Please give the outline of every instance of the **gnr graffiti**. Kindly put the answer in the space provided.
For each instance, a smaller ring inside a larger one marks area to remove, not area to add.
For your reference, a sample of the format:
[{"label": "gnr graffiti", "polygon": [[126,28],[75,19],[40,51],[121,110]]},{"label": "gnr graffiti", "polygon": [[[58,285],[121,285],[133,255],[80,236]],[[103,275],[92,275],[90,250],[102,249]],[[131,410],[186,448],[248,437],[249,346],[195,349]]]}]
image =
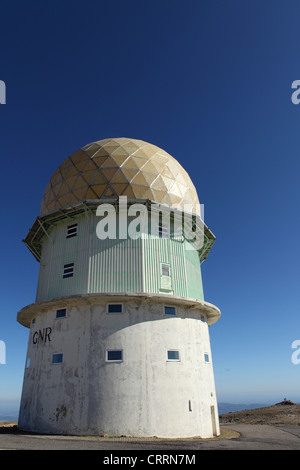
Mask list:
[{"label": "gnr graffiti", "polygon": [[47,341],[50,342],[51,340],[50,336],[52,331],[52,328],[50,327],[46,327],[48,328],[43,328],[43,330],[39,330],[34,332],[32,339],[33,344],[46,343]]}]

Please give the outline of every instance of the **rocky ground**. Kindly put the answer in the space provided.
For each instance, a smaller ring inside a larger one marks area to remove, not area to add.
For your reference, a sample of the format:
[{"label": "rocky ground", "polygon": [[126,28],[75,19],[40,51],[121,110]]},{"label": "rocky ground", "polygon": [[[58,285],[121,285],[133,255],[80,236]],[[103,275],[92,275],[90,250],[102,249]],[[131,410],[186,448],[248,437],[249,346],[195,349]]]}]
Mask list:
[{"label": "rocky ground", "polygon": [[225,423],[254,424],[263,424],[277,426],[300,426],[300,405],[289,400],[285,400],[281,402],[271,406],[228,413],[220,416],[220,426]]}]

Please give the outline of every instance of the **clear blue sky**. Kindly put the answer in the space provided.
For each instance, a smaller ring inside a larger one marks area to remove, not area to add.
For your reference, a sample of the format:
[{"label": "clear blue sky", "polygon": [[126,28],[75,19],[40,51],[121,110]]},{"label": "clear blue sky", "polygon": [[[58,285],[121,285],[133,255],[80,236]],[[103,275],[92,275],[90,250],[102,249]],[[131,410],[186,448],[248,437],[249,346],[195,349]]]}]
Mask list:
[{"label": "clear blue sky", "polygon": [[7,89],[7,105],[0,105],[1,211],[1,255],[0,274],[1,288],[0,339],[6,343],[6,365],[0,365],[0,402],[20,399],[29,330],[16,323],[18,309],[34,301],[39,265],[22,242],[39,211],[43,191],[53,171],[69,154],[89,142],[108,137],[129,137],[146,140],[163,148],[176,158],[191,175],[205,209],[205,221],[218,239],[203,267],[204,292],[206,300],[219,306],[222,312],[221,320],[210,329],[218,401],[274,403],[286,397],[300,403],[300,365],[291,364],[292,342],[300,338],[299,239],[300,107],[291,103],[292,82],[300,78],[300,2],[291,0],[212,0],[90,1],[53,0],[47,2],[3,0],[1,4],[0,79],[5,81]]}]

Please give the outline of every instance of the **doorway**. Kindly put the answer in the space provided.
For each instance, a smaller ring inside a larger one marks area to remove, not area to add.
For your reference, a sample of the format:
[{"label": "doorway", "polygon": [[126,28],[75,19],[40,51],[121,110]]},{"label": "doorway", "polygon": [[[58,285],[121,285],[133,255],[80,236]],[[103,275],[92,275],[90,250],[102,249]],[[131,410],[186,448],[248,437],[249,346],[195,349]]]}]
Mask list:
[{"label": "doorway", "polygon": [[216,420],[215,417],[215,410],[214,406],[211,406],[210,408],[211,412],[211,416],[212,426],[213,436],[217,436]]}]

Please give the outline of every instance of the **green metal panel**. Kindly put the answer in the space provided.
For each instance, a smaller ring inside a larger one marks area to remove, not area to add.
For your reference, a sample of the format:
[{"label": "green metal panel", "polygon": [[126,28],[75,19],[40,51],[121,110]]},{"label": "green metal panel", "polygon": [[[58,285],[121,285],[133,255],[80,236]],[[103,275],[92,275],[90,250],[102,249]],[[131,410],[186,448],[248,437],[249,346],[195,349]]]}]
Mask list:
[{"label": "green metal panel", "polygon": [[187,296],[191,298],[195,298],[200,300],[204,300],[202,279],[200,263],[199,256],[197,250],[191,248],[189,244],[185,242],[184,256],[186,268],[187,278]]},{"label": "green metal panel", "polygon": [[[181,237],[160,238],[149,233],[144,235],[143,244],[143,250],[144,268],[143,272],[144,280],[144,287],[146,292],[153,293],[165,292],[184,297],[190,297],[203,300],[203,291],[199,256],[197,250],[189,244]],[[162,289],[161,276],[161,263],[165,263],[170,265],[171,289],[169,290]]]},{"label": "green metal panel", "polygon": [[[88,277],[89,231],[89,226],[84,215],[75,220],[71,220],[58,224],[50,234],[51,247],[49,247],[47,259],[49,272],[48,291],[48,299],[63,296],[75,294],[87,293]],[[70,263],[74,263],[74,276],[69,278],[63,279],[63,271],[64,265]],[[72,224],[78,222],[78,227],[77,236],[72,238],[66,238],[67,226]]]},{"label": "green metal panel", "polygon": [[97,293],[114,292],[143,292],[142,281],[142,250],[141,239],[121,239],[112,240],[108,238],[104,240],[100,240],[96,234],[96,226],[99,219],[92,215],[92,223],[90,240],[91,242],[90,248],[89,269],[89,282],[88,293],[97,292]]},{"label": "green metal panel", "polygon": [[[110,239],[100,240],[96,234],[96,228],[99,218],[93,212],[85,215],[78,215],[76,219],[64,220],[54,225],[48,237],[44,236],[37,295],[37,301],[63,296],[88,293],[106,293],[131,292],[164,293],[199,299],[203,299],[202,283],[199,257],[196,249],[187,250],[188,244],[183,237],[172,238],[161,238],[150,233],[145,233],[142,238],[133,239],[115,240]],[[63,280],[63,266],[69,263],[74,263],[74,276]],[[70,238],[66,238],[67,226],[78,222],[77,236]],[[170,267],[170,278],[162,276],[162,262]]]}]

